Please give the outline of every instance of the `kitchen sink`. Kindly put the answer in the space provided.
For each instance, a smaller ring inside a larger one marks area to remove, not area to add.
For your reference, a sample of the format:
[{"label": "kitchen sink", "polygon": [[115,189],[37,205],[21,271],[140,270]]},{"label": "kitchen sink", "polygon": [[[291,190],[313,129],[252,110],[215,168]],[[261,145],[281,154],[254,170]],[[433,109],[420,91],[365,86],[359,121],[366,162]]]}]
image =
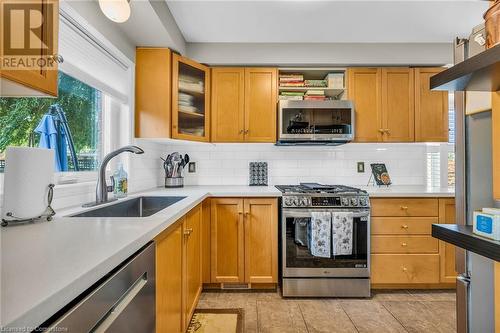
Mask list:
[{"label": "kitchen sink", "polygon": [[118,202],[114,204],[73,215],[71,217],[148,217],[172,205],[187,197],[175,196],[142,196],[135,198]]}]

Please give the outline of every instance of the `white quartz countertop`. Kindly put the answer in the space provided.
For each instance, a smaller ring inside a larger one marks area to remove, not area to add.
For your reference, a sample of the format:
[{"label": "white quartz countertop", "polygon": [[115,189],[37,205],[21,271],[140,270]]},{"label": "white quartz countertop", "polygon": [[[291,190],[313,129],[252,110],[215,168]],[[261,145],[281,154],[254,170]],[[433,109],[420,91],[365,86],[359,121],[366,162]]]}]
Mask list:
[{"label": "white quartz countertop", "polygon": [[[282,194],[274,186],[264,187],[236,186],[189,186],[179,189],[157,189],[128,196],[131,198],[142,195],[155,196],[187,196],[184,199],[149,217],[141,218],[116,218],[64,217],[85,210],[80,207],[60,211],[52,222],[46,222],[1,228],[1,308],[0,327],[33,328],[41,324],[164,230],[207,197],[253,196],[258,197],[278,197]],[[446,189],[431,189],[413,186],[393,186],[389,188],[365,187],[372,197],[454,197],[454,191]]]},{"label": "white quartz countertop", "polygon": [[359,188],[366,190],[369,193],[370,197],[455,197],[455,192],[454,188],[427,187],[423,186],[411,186],[393,185],[388,187],[368,186],[363,186]]},{"label": "white quartz countertop", "polygon": [[276,197],[282,194],[274,187],[229,186],[197,186],[178,189],[159,189],[128,196],[132,198],[139,195],[170,196],[186,196],[186,198],[149,217],[141,218],[113,218],[63,217],[84,210],[79,207],[58,212],[54,221],[1,228],[1,318],[0,327],[14,327],[24,329],[40,325],[67,304],[172,224],[208,196],[243,196]]}]

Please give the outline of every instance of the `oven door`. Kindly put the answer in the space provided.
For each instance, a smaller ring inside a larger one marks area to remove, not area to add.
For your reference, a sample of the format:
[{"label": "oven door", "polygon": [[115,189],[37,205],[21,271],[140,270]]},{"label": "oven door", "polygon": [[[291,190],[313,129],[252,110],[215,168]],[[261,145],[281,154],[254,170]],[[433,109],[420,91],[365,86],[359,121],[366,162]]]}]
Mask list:
[{"label": "oven door", "polygon": [[[324,209],[284,208],[282,211],[282,259],[283,277],[353,277],[368,278],[370,274],[370,209]],[[332,255],[328,258],[315,256],[311,254],[309,237],[311,218],[311,212],[338,212],[341,211],[353,211],[352,250],[351,255]]]}]

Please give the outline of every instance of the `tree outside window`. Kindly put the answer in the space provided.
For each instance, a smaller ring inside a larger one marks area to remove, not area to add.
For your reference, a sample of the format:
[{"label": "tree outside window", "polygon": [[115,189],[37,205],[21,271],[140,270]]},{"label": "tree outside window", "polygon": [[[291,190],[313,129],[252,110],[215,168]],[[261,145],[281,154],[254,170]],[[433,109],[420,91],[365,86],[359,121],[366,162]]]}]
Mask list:
[{"label": "tree outside window", "polygon": [[[51,105],[58,104],[65,113],[73,138],[78,164],[80,171],[87,171],[96,170],[98,163],[100,143],[101,103],[102,95],[100,91],[66,74],[59,72],[59,85],[58,98],[35,98],[31,97],[21,98],[0,98],[0,171],[3,171],[4,161],[4,152],[7,146],[38,146],[40,135],[34,132],[41,119],[48,111]],[[67,148],[67,156],[70,170],[76,170],[73,164]]]}]

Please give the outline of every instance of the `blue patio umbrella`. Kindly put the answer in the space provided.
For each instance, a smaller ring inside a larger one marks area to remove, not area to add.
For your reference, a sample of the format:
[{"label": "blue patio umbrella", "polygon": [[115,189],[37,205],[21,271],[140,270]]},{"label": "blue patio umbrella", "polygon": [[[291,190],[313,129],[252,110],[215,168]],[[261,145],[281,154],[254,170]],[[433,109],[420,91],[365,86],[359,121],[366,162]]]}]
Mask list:
[{"label": "blue patio umbrella", "polygon": [[65,128],[58,123],[59,122],[56,116],[52,114],[45,114],[34,131],[40,134],[40,138],[39,147],[55,150],[55,171],[68,171],[67,148],[67,138]]}]

